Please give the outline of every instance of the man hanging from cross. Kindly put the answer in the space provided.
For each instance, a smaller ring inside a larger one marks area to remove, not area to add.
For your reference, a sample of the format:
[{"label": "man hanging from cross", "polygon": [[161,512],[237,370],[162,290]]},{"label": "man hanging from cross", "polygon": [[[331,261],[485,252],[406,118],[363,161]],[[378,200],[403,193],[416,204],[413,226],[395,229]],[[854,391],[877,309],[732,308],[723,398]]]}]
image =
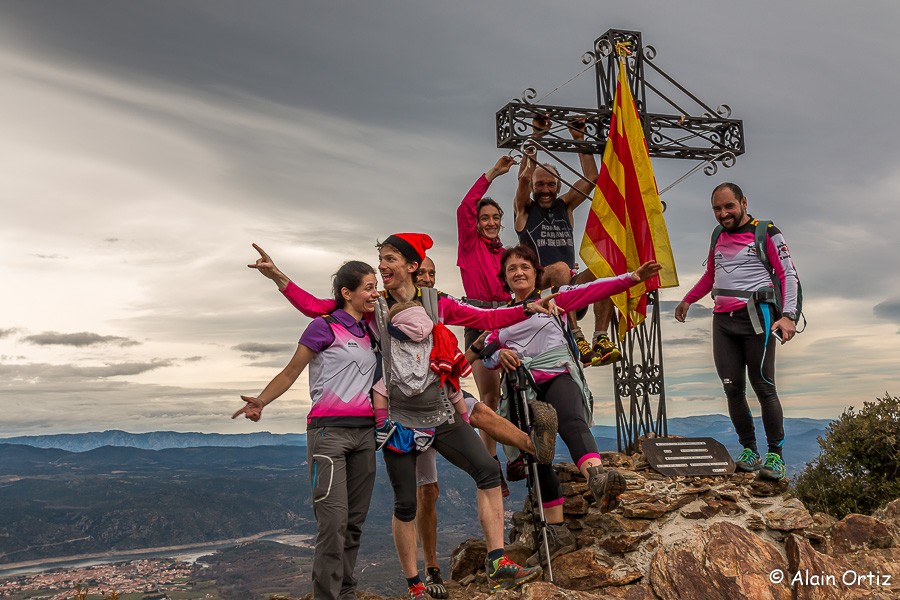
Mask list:
[{"label": "man hanging from cross", "polygon": [[[535,250],[545,274],[539,284],[540,289],[555,288],[563,285],[587,283],[597,278],[590,270],[577,274],[573,230],[575,209],[590,197],[598,177],[597,166],[592,153],[578,153],[584,176],[567,192],[559,196],[562,183],[557,168],[548,164],[538,164],[533,158],[526,155],[520,165],[518,185],[514,203],[515,227],[520,243]],[[578,316],[573,311],[567,315],[579,349],[582,363],[586,366],[611,364],[621,359],[621,353],[609,339],[607,332],[612,317],[613,303],[609,298],[594,304],[595,328],[592,344],[588,343],[578,324]],[[550,130],[550,119],[538,114],[533,120],[534,137],[542,137]],[[574,140],[584,140],[585,118],[570,121],[568,128]]]}]

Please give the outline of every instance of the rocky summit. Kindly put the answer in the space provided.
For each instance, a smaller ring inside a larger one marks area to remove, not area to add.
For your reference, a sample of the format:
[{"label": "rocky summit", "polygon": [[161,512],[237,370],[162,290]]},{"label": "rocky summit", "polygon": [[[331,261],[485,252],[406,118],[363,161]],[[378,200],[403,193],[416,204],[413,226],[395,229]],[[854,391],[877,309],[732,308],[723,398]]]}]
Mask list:
[{"label": "rocky summit", "polygon": [[[554,465],[564,488],[566,522],[577,538],[578,548],[552,560],[554,582],[536,582],[489,596],[484,569],[486,550],[483,540],[468,539],[452,552],[450,598],[456,600],[586,600],[621,599],[634,600],[757,600],[900,599],[900,498],[870,516],[852,514],[840,521],[821,513],[811,514],[798,499],[790,497],[787,481],[768,481],[749,473],[704,477],[665,477],[652,470],[642,454],[603,453],[605,466],[619,469],[628,481],[620,508],[601,515],[580,472],[571,462]],[[507,554],[521,565],[533,551],[535,535],[529,501],[513,515]],[[379,597],[361,593],[358,597],[372,600]]]}]

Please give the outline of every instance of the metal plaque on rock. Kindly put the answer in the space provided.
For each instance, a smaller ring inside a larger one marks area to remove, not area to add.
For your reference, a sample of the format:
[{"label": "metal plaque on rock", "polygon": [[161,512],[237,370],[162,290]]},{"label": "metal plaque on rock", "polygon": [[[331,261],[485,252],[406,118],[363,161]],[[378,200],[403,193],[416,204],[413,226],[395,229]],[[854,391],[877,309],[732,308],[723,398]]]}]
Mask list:
[{"label": "metal plaque on rock", "polygon": [[734,463],[724,445],[712,438],[668,438],[645,439],[642,444],[643,453],[652,467],[660,473],[667,476],[703,476],[732,474],[735,469]]}]

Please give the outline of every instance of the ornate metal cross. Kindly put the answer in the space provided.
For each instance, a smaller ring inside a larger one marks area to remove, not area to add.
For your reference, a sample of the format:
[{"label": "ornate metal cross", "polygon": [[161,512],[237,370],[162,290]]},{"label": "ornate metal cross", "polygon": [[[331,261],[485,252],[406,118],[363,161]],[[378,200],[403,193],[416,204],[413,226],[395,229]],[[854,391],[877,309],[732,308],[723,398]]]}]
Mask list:
[{"label": "ornate metal cross", "polygon": [[[584,72],[594,67],[597,89],[597,109],[542,104],[543,100],[564,84],[537,100],[537,92],[530,87],[496,113],[497,146],[501,148],[519,149],[523,154],[539,149],[552,156],[557,152],[588,152],[602,156],[607,140],[614,102],[619,65],[616,46],[623,43],[630,50],[625,62],[629,81],[651,157],[699,160],[699,164],[662,193],[702,167],[707,176],[715,174],[720,164],[727,168],[733,165],[737,157],[745,152],[743,125],[741,120],[731,118],[731,108],[724,104],[712,109],[655,64],[656,50],[651,46],[643,46],[641,32],[611,29],[594,42],[593,50],[583,55]],[[648,314],[644,323],[628,332],[622,347],[623,360],[614,367],[614,387],[618,446],[620,451],[633,452],[641,435],[667,436],[667,430],[658,291],[648,293]],[[534,116],[549,119],[551,128],[536,141],[529,134]],[[579,117],[586,120],[585,140],[572,140],[568,133],[568,124]],[[648,92],[675,112],[650,112]],[[673,88],[678,101],[663,93],[662,88]],[[651,81],[645,76],[649,71],[655,75]]]}]

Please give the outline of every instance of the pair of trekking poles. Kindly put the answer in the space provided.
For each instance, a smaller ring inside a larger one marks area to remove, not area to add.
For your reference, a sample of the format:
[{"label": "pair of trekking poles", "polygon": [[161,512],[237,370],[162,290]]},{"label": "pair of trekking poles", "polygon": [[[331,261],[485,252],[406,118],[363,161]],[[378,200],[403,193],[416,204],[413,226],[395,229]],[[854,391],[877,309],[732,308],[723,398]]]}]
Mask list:
[{"label": "pair of trekking poles", "polygon": [[[538,463],[535,456],[527,452],[521,452],[526,472],[526,483],[531,504],[535,539],[538,553],[543,556],[542,563],[546,560],[546,575],[552,584],[553,579],[547,526],[540,489],[538,474]],[[524,432],[530,434],[532,426],[532,416],[527,395],[528,390],[537,388],[530,372],[521,365],[514,370],[508,371],[504,376],[510,402],[510,421]]]}]

